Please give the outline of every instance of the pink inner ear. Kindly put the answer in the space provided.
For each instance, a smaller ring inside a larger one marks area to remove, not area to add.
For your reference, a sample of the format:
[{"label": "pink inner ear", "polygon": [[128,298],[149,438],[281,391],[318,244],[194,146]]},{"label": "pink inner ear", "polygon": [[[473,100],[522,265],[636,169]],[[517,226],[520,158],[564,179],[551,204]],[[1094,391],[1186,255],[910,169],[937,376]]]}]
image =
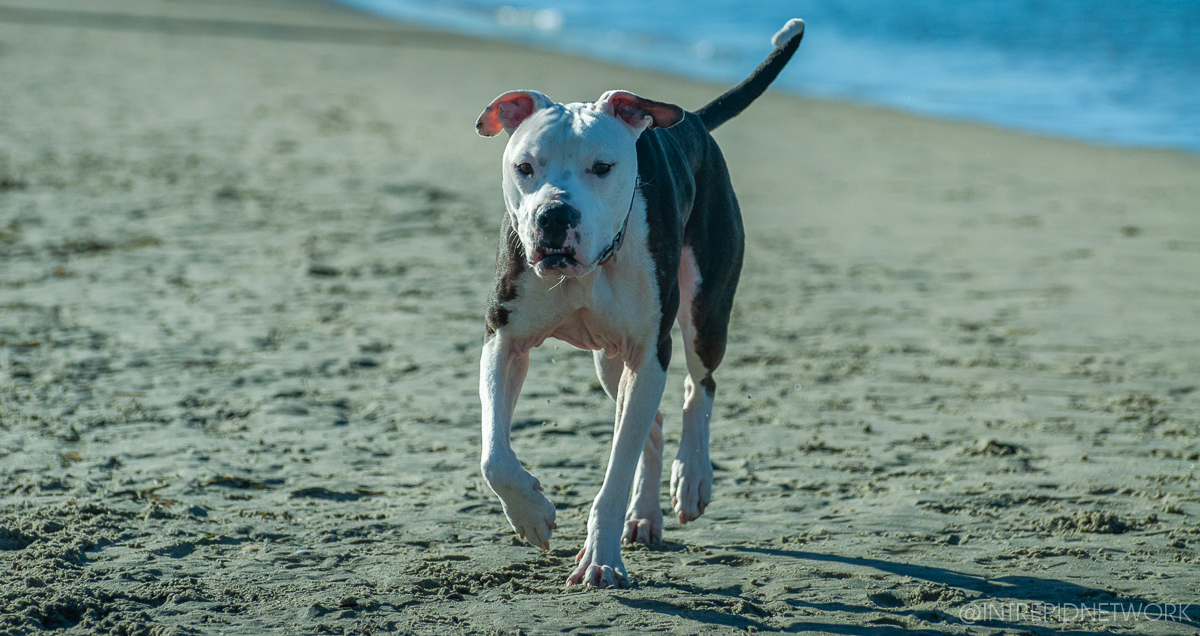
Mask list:
[{"label": "pink inner ear", "polygon": [[631,126],[638,126],[642,124],[648,113],[636,107],[627,101],[615,101],[614,106],[614,115],[621,119]]},{"label": "pink inner ear", "polygon": [[613,91],[608,97],[614,115],[633,127],[638,128],[645,125],[644,118],[648,115],[653,121],[648,127],[667,128],[673,126],[681,121],[684,115],[683,109],[675,105],[646,99],[624,91]]},{"label": "pink inner ear", "polygon": [[534,109],[534,100],[526,95],[520,95],[509,101],[498,104],[498,119],[501,125],[506,129],[510,130],[515,128],[533,113]]},{"label": "pink inner ear", "polygon": [[476,128],[478,133],[485,136],[494,136],[502,130],[511,132],[533,113],[536,108],[536,103],[533,97],[526,92],[518,91],[504,94],[499,97],[490,104],[477,121]]}]

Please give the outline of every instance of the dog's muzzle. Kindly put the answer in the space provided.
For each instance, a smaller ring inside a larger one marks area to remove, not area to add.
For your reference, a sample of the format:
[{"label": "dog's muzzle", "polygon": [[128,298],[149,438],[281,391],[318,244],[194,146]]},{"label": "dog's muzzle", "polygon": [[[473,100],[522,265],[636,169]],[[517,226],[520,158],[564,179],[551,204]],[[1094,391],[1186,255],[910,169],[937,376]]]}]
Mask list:
[{"label": "dog's muzzle", "polygon": [[566,242],[568,230],[578,226],[581,217],[578,210],[564,203],[555,203],[540,212],[535,219],[540,232],[540,244],[548,248],[562,248]]},{"label": "dog's muzzle", "polygon": [[534,261],[534,265],[540,265],[542,270],[551,270],[565,268],[580,264],[574,259],[576,250],[574,245],[568,245],[569,231],[578,226],[581,218],[579,211],[572,206],[559,202],[555,202],[537,214],[536,219],[538,230],[538,239]]}]

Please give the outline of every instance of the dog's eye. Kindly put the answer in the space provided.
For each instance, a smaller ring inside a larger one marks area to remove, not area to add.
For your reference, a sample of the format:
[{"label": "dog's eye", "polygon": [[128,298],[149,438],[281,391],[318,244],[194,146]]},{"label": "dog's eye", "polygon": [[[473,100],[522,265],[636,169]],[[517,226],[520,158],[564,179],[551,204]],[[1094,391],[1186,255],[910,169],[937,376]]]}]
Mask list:
[{"label": "dog's eye", "polygon": [[516,168],[519,173],[525,176],[529,176],[533,174],[534,170],[531,164],[527,162],[516,165]]},{"label": "dog's eye", "polygon": [[598,176],[603,176],[609,173],[612,166],[612,164],[601,162],[596,162],[592,167],[591,172]]}]

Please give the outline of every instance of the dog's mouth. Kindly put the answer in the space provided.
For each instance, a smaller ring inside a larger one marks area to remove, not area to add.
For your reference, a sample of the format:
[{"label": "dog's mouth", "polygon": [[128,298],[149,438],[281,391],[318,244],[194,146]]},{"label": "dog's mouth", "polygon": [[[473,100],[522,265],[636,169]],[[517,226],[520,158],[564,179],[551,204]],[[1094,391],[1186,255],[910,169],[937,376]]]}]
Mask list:
[{"label": "dog's mouth", "polygon": [[580,265],[575,258],[575,252],[574,248],[549,248],[539,247],[535,253],[532,264],[545,271],[575,267]]}]

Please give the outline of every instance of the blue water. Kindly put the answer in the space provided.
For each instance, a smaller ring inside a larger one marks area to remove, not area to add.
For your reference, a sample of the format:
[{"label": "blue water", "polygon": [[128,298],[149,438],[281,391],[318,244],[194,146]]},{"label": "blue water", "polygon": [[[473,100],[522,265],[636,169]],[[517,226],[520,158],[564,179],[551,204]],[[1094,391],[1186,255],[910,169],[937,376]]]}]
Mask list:
[{"label": "blue water", "polygon": [[829,0],[814,2],[772,0],[658,1],[508,0],[504,2],[455,0],[340,0],[347,4],[387,17],[495,39],[519,42],[731,85],[743,79],[770,51],[769,37],[791,17],[804,17],[808,28],[798,54],[777,80],[774,88],[803,95],[877,105],[924,115],[983,122],[1014,129],[1105,144],[1168,147],[1200,152],[1200,0]]}]

